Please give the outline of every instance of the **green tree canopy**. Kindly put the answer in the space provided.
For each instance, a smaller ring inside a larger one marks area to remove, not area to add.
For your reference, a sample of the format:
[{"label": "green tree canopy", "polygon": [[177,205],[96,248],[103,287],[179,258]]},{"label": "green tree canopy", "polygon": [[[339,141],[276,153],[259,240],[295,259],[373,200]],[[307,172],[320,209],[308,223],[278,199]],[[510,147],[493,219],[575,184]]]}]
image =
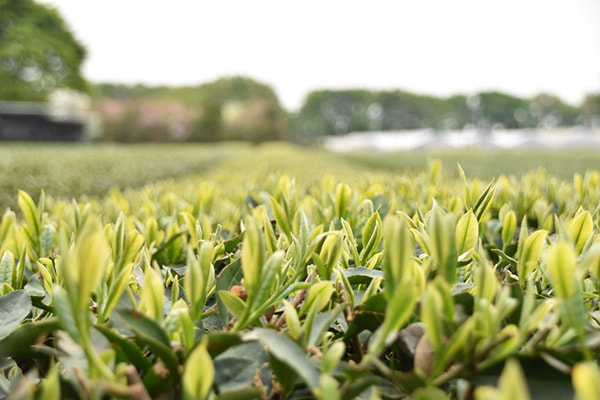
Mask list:
[{"label": "green tree canopy", "polygon": [[5,100],[34,101],[45,100],[53,89],[64,87],[87,92],[86,80],[81,76],[81,67],[86,55],[85,47],[78,42],[64,20],[55,9],[39,4],[32,0],[0,0],[0,99]]},{"label": "green tree canopy", "polygon": [[596,127],[600,127],[600,94],[588,94],[585,98],[581,106],[582,111],[584,115],[586,122],[589,126]]}]

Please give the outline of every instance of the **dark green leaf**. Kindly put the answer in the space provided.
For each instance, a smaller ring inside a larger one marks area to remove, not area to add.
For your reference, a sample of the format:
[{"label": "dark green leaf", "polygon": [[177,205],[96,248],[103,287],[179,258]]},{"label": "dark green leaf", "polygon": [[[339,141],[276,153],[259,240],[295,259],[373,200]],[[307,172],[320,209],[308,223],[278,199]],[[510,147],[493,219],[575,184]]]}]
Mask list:
[{"label": "dark green leaf", "polygon": [[147,370],[152,367],[152,363],[144,355],[141,349],[132,341],[122,337],[116,332],[102,325],[96,325],[95,328],[106,337],[113,347],[120,347],[131,363],[141,370]]},{"label": "dark green leaf", "polygon": [[[216,293],[223,290],[228,291],[230,290],[232,286],[240,284],[243,273],[241,267],[241,260],[238,258],[222,270],[216,278]],[[217,307],[219,318],[223,326],[227,326],[230,319],[228,315],[227,310],[224,304],[218,296],[216,296]]]},{"label": "dark green leaf", "polygon": [[238,357],[219,357],[214,360],[215,376],[214,383],[221,393],[233,390],[238,390],[243,388],[252,386],[256,369],[260,367],[257,361],[253,359]]},{"label": "dark green leaf", "polygon": [[257,400],[262,399],[264,394],[262,389],[257,387],[247,387],[242,389],[230,391],[221,394],[216,398],[219,400],[251,400],[255,399]]},{"label": "dark green leaf", "polygon": [[59,286],[54,288],[53,299],[54,297],[54,306],[55,312],[61,324],[61,328],[67,332],[75,341],[80,342],[80,338],[74,316],[74,311],[69,300],[68,295],[65,289]]},{"label": "dark green leaf", "polygon": [[132,330],[140,333],[145,336],[153,338],[165,346],[170,347],[170,342],[166,333],[156,321],[137,311],[129,309],[117,309],[115,312],[116,316],[122,319]]},{"label": "dark green leaf", "polygon": [[223,332],[219,332],[215,333],[211,333],[208,337],[207,351],[208,351],[212,358],[216,358],[220,354],[233,347],[243,343],[243,342],[239,335],[235,333]]},{"label": "dark green leaf", "polygon": [[259,340],[266,348],[268,353],[286,365],[296,373],[309,387],[314,388],[318,387],[319,383],[319,372],[311,362],[306,353],[293,341],[286,336],[272,329],[260,328],[247,333],[244,337],[245,340]]},{"label": "dark green leaf", "polygon": [[355,316],[353,321],[349,325],[344,338],[349,338],[365,330],[373,332],[377,330],[382,323],[385,317],[385,310],[387,306],[387,301],[384,295],[382,293],[369,297],[364,304],[360,305],[357,311],[355,311]]},{"label": "dark green leaf", "polygon": [[0,339],[4,338],[17,328],[22,321],[29,315],[32,306],[29,294],[26,290],[17,290],[0,297]]},{"label": "dark green leaf", "polygon": [[346,269],[345,268],[344,273],[348,279],[351,284],[367,284],[373,279],[384,277],[384,272],[380,270],[369,269],[362,267]]},{"label": "dark green leaf", "polygon": [[60,325],[57,318],[50,318],[39,322],[26,323],[22,325],[0,341],[0,357],[26,358],[33,357],[36,352],[34,345],[49,334],[59,329]]}]

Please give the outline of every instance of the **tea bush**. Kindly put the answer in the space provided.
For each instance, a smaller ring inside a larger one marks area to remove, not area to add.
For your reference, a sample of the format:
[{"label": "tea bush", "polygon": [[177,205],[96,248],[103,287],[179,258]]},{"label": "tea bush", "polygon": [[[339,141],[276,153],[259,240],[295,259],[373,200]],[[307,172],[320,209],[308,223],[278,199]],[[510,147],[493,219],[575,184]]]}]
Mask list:
[{"label": "tea bush", "polygon": [[72,200],[42,194],[35,200],[23,190],[18,195],[18,210],[6,210],[0,222],[0,390],[17,398],[36,398],[337,399],[364,398],[459,399],[600,398],[598,355],[600,251],[599,219],[600,171],[576,174],[571,182],[558,179],[541,170],[487,180],[465,176],[463,169],[431,161],[425,170],[412,173],[369,172],[336,159],[278,146],[255,148],[256,157],[231,157],[202,176],[154,183],[138,189],[111,190],[104,197]]}]

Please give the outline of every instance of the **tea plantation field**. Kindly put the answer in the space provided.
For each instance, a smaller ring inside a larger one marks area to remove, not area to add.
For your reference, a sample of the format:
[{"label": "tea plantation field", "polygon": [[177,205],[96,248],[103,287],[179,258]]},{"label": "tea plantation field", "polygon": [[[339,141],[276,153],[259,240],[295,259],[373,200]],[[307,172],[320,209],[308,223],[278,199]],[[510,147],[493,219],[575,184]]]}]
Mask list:
[{"label": "tea plantation field", "polygon": [[600,307],[600,167],[593,152],[482,153],[468,152],[334,155],[321,150],[280,144],[257,146],[225,144],[221,145],[67,146],[5,145],[0,148],[1,221],[0,240],[0,397],[22,398],[225,399],[543,399],[600,399]]}]

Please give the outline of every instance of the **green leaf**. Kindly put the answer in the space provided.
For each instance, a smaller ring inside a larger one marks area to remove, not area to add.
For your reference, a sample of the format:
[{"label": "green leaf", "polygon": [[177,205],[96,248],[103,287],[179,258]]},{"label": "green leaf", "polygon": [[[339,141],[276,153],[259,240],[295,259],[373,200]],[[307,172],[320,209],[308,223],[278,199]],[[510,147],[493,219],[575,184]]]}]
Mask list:
[{"label": "green leaf", "polygon": [[264,398],[264,393],[262,389],[257,387],[246,387],[241,389],[233,390],[222,393],[216,398],[219,400],[260,400]]},{"label": "green leaf", "polygon": [[438,292],[438,288],[433,285],[429,285],[422,299],[422,303],[420,308],[421,314],[421,320],[424,325],[424,329],[430,341],[436,350],[440,349],[442,345],[442,341],[444,337],[443,322],[441,318],[439,317],[444,307],[442,297]]},{"label": "green leaf", "polygon": [[271,203],[270,201],[272,211],[278,226],[281,230],[288,238],[292,238],[291,230],[286,213],[284,209],[277,200],[273,197],[271,197]]},{"label": "green leaf", "polygon": [[374,251],[377,251],[382,238],[382,226],[383,224],[380,216],[378,212],[372,214],[365,224],[362,234],[363,249],[361,253],[361,264],[365,264],[366,260],[371,256]]},{"label": "green leaf", "polygon": [[301,313],[307,313],[311,310],[314,310],[315,313],[321,311],[329,302],[334,291],[333,285],[331,281],[321,281],[312,285],[309,289],[304,303],[301,309]]},{"label": "green leaf", "polygon": [[217,296],[222,304],[223,304],[229,313],[235,318],[239,320],[246,312],[247,304],[236,295],[230,291],[226,291],[222,290],[222,291],[217,292]]},{"label": "green leaf", "polygon": [[152,364],[149,359],[145,357],[141,349],[132,341],[122,337],[116,332],[105,326],[99,325],[95,325],[95,328],[110,342],[112,346],[116,346],[120,347],[131,363],[139,369],[143,371],[149,370],[152,366]]},{"label": "green leaf", "polygon": [[53,297],[55,314],[56,314],[60,322],[62,329],[66,331],[77,343],[81,342],[75,314],[81,312],[78,310],[73,310],[71,303],[69,300],[66,290],[60,286],[55,286],[53,289]]},{"label": "green leaf", "polygon": [[461,178],[463,183],[463,190],[464,188],[463,198],[464,204],[466,209],[472,209],[471,204],[471,200],[467,182],[466,176],[463,169],[461,165],[457,161],[457,167]]},{"label": "green leaf", "polygon": [[404,220],[400,217],[396,215],[391,215],[386,218],[383,224],[383,248],[384,252],[383,267],[385,278],[385,293],[390,299],[393,294],[393,290],[396,286],[401,284],[410,273],[410,262],[413,252],[410,232]]},{"label": "green leaf", "polygon": [[13,254],[9,250],[5,251],[0,260],[0,284],[5,284],[12,285],[13,277],[13,271],[15,266]]},{"label": "green leaf", "polygon": [[345,334],[346,339],[351,337],[365,330],[372,332],[375,332],[382,324],[385,318],[385,312],[387,305],[386,298],[382,292],[369,297],[365,302],[358,307],[354,314],[354,320],[349,324],[348,329]]},{"label": "green leaf", "polygon": [[576,255],[574,250],[569,242],[561,241],[552,246],[546,255],[545,261],[547,271],[554,288],[557,297],[562,298],[572,298],[576,293],[576,280],[574,279],[576,270]]},{"label": "green leaf", "polygon": [[573,385],[579,399],[582,400],[595,400],[600,399],[600,370],[596,364],[591,362],[577,363],[573,369],[572,376]]},{"label": "green leaf", "polygon": [[335,207],[336,217],[341,218],[344,216],[350,203],[352,199],[352,189],[348,185],[343,183],[339,183],[336,187],[335,194]]},{"label": "green leaf", "polygon": [[87,307],[89,303],[89,296],[97,287],[103,278],[110,253],[104,230],[99,219],[95,219],[88,221],[76,242],[72,258],[68,258],[70,262],[63,268],[63,271],[72,270],[75,275],[75,282],[77,282],[77,305],[82,309]]},{"label": "green leaf", "polygon": [[511,242],[513,237],[516,230],[517,219],[515,212],[511,210],[511,211],[507,212],[502,221],[502,227],[501,236],[504,247]]},{"label": "green leaf", "polygon": [[573,240],[575,245],[575,251],[580,254],[585,244],[593,234],[593,222],[592,217],[589,211],[579,212],[571,222],[568,227],[569,234]]},{"label": "green leaf", "polygon": [[0,339],[3,339],[16,329],[25,318],[30,314],[32,305],[30,297],[26,290],[17,290],[0,297]]},{"label": "green leaf", "polygon": [[458,254],[461,255],[470,250],[476,249],[475,248],[479,239],[479,232],[477,219],[471,210],[470,210],[460,218],[456,227],[456,245]]},{"label": "green leaf", "polygon": [[419,388],[410,394],[410,400],[448,400],[450,397],[442,390],[436,387],[429,386],[431,387]]},{"label": "green leaf", "polygon": [[214,360],[215,377],[214,382],[215,386],[219,389],[219,393],[227,392],[233,390],[238,390],[245,387],[249,387],[253,386],[253,381],[256,371],[260,366],[257,360],[249,358],[237,356],[226,356],[224,355]]},{"label": "green leaf", "polygon": [[50,318],[42,321],[26,323],[20,326],[7,336],[0,340],[0,357],[25,358],[33,357],[36,351],[34,344],[38,343],[40,339],[61,328],[58,318]]},{"label": "green leaf", "polygon": [[323,280],[327,280],[331,279],[332,272],[334,268],[339,262],[342,256],[343,244],[343,235],[339,232],[330,232],[323,244],[319,257],[322,261],[322,265],[318,269],[319,275]]},{"label": "green leaf", "polygon": [[164,295],[165,291],[163,278],[161,273],[152,267],[147,267],[145,271],[144,280],[144,285],[140,300],[139,309],[147,315],[153,318],[157,321],[161,321],[163,316],[163,311]]},{"label": "green leaf", "polygon": [[207,399],[212,389],[215,373],[214,365],[210,356],[206,349],[206,343],[203,341],[193,349],[186,359],[184,366],[184,370],[182,379],[184,399],[189,400],[200,400]]},{"label": "green leaf", "polygon": [[[216,287],[215,289],[216,293],[223,291],[229,291],[233,285],[240,285],[243,274],[241,267],[241,260],[238,258],[224,268],[216,278]],[[229,320],[227,309],[217,294],[216,298],[219,319],[222,325],[226,326]]]},{"label": "green leaf", "polygon": [[212,358],[216,358],[220,354],[224,352],[233,347],[243,343],[242,339],[238,334],[224,331],[220,331],[218,332],[212,332],[208,337],[207,350]]},{"label": "green leaf", "polygon": [[543,230],[539,230],[528,236],[522,249],[522,252],[518,260],[517,273],[522,286],[525,287],[525,283],[530,274],[531,274],[537,265],[541,255],[546,238],[547,232]]},{"label": "green leaf", "polygon": [[265,259],[266,245],[258,223],[254,218],[246,218],[245,225],[246,230],[243,242],[241,261],[242,269],[244,277],[244,284],[249,297],[255,296],[258,290],[260,284],[261,274]]},{"label": "green leaf", "polygon": [[240,234],[230,239],[223,242],[224,246],[224,250],[225,254],[231,254],[236,252],[238,248],[240,243],[242,243],[244,237],[244,233],[240,233]]},{"label": "green leaf", "polygon": [[346,347],[344,341],[336,341],[328,347],[323,357],[322,366],[323,372],[330,373],[335,369],[341,360],[344,355],[346,351]]},{"label": "green leaf", "polygon": [[19,189],[18,196],[18,204],[23,214],[25,220],[27,224],[27,228],[30,238],[32,246],[37,247],[37,243],[39,243],[39,238],[41,231],[40,220],[37,208],[34,202],[30,196],[25,192]]},{"label": "green leaf", "polygon": [[284,300],[283,301],[286,325],[287,326],[289,335],[294,339],[298,339],[302,333],[302,329],[301,325],[296,308],[289,302]]},{"label": "green leaf", "polygon": [[259,340],[266,348],[268,353],[276,358],[291,369],[312,389],[319,387],[319,372],[309,359],[306,354],[297,344],[287,337],[280,333],[274,330],[265,328],[259,328],[245,334],[243,340]]},{"label": "green leaf", "polygon": [[362,267],[352,268],[342,270],[344,274],[348,279],[351,284],[368,284],[372,279],[383,278],[384,276],[384,272],[380,270],[369,269]]},{"label": "green leaf", "polygon": [[490,205],[496,191],[496,187],[493,178],[488,185],[481,194],[473,206],[473,211],[477,217],[477,221],[481,222]]},{"label": "green leaf", "polygon": [[115,309],[115,315],[123,321],[130,328],[135,332],[138,332],[144,336],[153,338],[165,346],[170,347],[170,341],[167,335],[160,325],[156,321],[137,311],[129,309]]},{"label": "green leaf", "polygon": [[431,255],[437,267],[437,274],[445,279],[449,284],[454,284],[456,280],[457,257],[456,242],[456,229],[454,216],[451,214],[445,214],[437,205],[432,212],[430,224],[428,231],[431,243]]},{"label": "green leaf", "polygon": [[61,398],[60,376],[59,372],[59,368],[56,364],[52,364],[44,379],[42,381],[39,388],[39,399],[57,399]]},{"label": "green leaf", "polygon": [[315,346],[319,344],[324,334],[348,305],[348,303],[340,303],[332,310],[316,314],[311,328],[311,332],[308,333],[309,338],[308,343],[309,346]]},{"label": "green leaf", "polygon": [[261,280],[257,292],[253,298],[248,298],[249,307],[251,312],[255,311],[263,305],[269,296],[275,281],[281,269],[284,259],[284,251],[276,251],[268,258],[263,268]]},{"label": "green leaf", "polygon": [[404,281],[394,289],[393,295],[386,307],[385,318],[376,340],[371,349],[371,353],[378,355],[383,349],[387,341],[389,335],[400,329],[410,318],[416,305],[416,289],[411,281]]},{"label": "green leaf", "polygon": [[529,390],[527,386],[526,379],[520,366],[519,362],[515,359],[509,359],[506,363],[498,384],[502,399],[510,400],[530,400]]}]

